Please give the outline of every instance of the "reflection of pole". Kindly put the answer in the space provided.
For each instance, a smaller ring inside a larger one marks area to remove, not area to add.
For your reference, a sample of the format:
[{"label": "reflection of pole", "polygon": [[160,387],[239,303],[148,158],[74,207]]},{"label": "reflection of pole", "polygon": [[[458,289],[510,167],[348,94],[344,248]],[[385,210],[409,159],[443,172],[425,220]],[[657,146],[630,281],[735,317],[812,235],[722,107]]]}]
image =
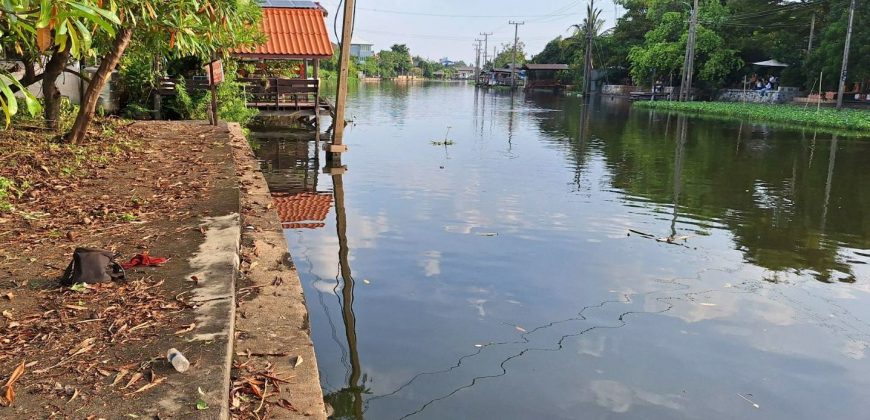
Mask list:
[{"label": "reflection of pole", "polygon": [[829,163],[825,191],[825,195],[821,225],[822,232],[825,232],[830,195],[831,192],[832,178],[834,170],[838,143],[838,136],[835,134],[832,140],[830,153],[829,156]]},{"label": "reflection of pole", "polygon": [[577,155],[575,161],[575,167],[574,182],[578,189],[578,192],[581,187],[582,169],[584,163],[585,153],[585,147],[589,137],[589,133],[590,107],[592,106],[592,102],[588,101],[581,106],[580,120],[578,130],[578,146]]},{"label": "reflection of pole", "polygon": [[673,216],[671,224],[671,238],[676,238],[676,223],[678,216],[679,199],[681,192],[681,179],[685,149],[685,144],[687,140],[687,130],[688,122],[685,116],[678,117],[679,137],[676,147],[675,155],[674,174],[673,183],[674,181],[673,194]]},{"label": "reflection of pole", "polygon": [[478,119],[479,99],[479,90],[475,88],[474,95],[474,110],[473,114],[474,116],[473,123],[476,128]]},{"label": "reflection of pole", "polygon": [[515,100],[513,90],[510,97],[510,109],[508,125],[508,152],[511,153],[512,149],[513,123],[514,119],[514,102]]},{"label": "reflection of pole", "polygon": [[361,377],[361,365],[357,345],[357,340],[355,324],[355,315],[353,310],[354,292],[354,282],[349,261],[349,249],[347,239],[347,220],[344,199],[343,179],[341,174],[332,175],[336,214],[337,235],[339,242],[339,254],[340,270],[343,281],[342,294],[342,317],[344,322],[347,341],[350,354],[351,372],[348,382],[348,389],[353,395],[353,412],[357,419],[363,419],[362,387],[359,383]]}]

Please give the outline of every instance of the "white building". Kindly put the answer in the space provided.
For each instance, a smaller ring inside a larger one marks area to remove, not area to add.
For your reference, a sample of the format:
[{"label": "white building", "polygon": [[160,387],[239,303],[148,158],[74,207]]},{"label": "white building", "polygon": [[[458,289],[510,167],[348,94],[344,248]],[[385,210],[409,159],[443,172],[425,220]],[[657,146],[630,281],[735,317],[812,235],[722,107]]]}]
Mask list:
[{"label": "white building", "polygon": [[350,56],[356,58],[359,63],[370,57],[374,55],[373,47],[374,43],[372,43],[356,37],[351,41]]}]

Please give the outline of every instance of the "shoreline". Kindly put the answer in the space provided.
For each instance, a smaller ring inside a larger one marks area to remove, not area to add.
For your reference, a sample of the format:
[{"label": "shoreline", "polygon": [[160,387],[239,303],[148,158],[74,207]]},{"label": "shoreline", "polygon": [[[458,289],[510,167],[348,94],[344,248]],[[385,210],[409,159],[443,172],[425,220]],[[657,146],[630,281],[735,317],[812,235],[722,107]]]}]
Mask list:
[{"label": "shoreline", "polygon": [[757,122],[765,122],[799,130],[812,129],[838,135],[853,137],[870,137],[870,111],[856,110],[849,109],[840,111],[829,109],[816,110],[794,105],[756,104],[750,104],[719,102],[687,102],[665,101],[637,101],[632,103],[632,108],[644,109],[655,111],[663,111],[729,121],[747,120]]}]

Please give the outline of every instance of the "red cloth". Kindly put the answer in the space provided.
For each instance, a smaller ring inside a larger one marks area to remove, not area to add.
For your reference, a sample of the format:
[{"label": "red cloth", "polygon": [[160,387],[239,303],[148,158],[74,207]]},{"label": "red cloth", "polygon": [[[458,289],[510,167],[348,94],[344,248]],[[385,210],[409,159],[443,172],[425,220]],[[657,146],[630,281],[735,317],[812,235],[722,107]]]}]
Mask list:
[{"label": "red cloth", "polygon": [[135,256],[127,263],[122,263],[121,266],[126,270],[138,266],[158,266],[163,264],[169,260],[167,258],[155,257],[151,257],[146,253],[142,253]]}]

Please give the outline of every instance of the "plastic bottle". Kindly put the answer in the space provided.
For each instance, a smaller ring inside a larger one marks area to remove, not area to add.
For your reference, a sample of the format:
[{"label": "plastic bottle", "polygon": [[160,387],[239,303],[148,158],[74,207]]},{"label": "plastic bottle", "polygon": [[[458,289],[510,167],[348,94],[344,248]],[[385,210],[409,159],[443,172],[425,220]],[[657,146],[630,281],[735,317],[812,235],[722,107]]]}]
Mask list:
[{"label": "plastic bottle", "polygon": [[167,359],[173,366],[178,372],[182,373],[186,371],[191,366],[188,360],[181,352],[174,348],[170,348],[167,353]]}]

